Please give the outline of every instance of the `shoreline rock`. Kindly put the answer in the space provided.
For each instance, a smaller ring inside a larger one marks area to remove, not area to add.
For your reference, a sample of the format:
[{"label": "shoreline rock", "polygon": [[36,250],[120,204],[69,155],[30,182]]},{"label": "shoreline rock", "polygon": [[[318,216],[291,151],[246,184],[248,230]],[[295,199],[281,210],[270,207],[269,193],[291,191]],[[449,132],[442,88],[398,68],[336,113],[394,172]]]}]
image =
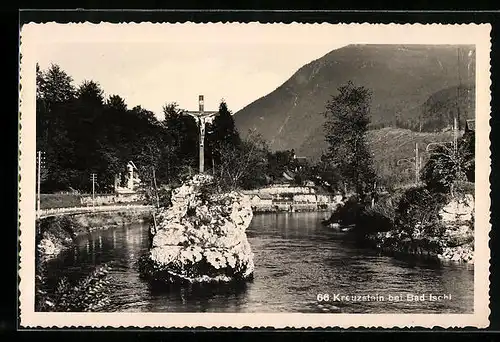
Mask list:
[{"label": "shoreline rock", "polygon": [[213,178],[207,175],[199,174],[190,179],[181,186],[173,190],[171,200],[171,206],[159,209],[155,216],[156,226],[151,226],[150,243],[150,250],[141,260],[141,274],[168,283],[200,283],[223,282],[251,279],[254,271],[253,255],[245,231],[253,217],[250,200],[248,196],[235,192],[220,194],[215,194],[210,191]]},{"label": "shoreline rock", "polygon": [[467,195],[462,200],[454,199],[449,200],[444,207],[439,210],[440,223],[444,231],[437,236],[427,236],[419,229],[418,222],[415,227],[413,236],[410,238],[405,232],[394,229],[384,232],[380,232],[367,235],[365,238],[372,246],[386,253],[399,253],[418,256],[429,257],[438,260],[474,264],[474,200],[473,196]]}]

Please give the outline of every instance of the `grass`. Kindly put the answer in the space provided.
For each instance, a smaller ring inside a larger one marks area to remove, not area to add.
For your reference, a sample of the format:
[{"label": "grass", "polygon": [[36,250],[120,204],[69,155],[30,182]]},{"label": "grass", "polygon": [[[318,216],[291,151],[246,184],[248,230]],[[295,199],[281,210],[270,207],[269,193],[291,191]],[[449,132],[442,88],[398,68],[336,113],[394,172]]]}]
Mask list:
[{"label": "grass", "polygon": [[82,205],[80,201],[81,195],[75,194],[41,194],[40,199],[40,209],[62,208],[73,207],[78,207]]}]

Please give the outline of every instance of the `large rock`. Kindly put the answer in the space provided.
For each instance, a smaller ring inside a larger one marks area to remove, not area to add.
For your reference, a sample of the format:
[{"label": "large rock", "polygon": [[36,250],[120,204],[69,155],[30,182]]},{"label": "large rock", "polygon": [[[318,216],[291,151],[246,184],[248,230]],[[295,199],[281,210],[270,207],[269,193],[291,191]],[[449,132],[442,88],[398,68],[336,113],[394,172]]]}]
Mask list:
[{"label": "large rock", "polygon": [[463,199],[459,200],[457,199],[453,199],[442,208],[439,213],[443,223],[446,225],[453,224],[458,221],[469,221],[473,220],[474,210],[474,197],[471,195],[466,195]]},{"label": "large rock", "polygon": [[156,215],[156,228],[152,225],[151,238],[151,247],[143,266],[143,272],[152,277],[169,283],[174,282],[187,282],[191,283],[208,282],[227,282],[240,279],[247,279],[251,277],[254,269],[253,256],[245,231],[253,217],[250,200],[247,196],[234,192],[219,194],[212,193],[209,189],[213,179],[206,175],[197,175],[181,186],[173,190],[170,207],[160,209]]},{"label": "large rock", "polygon": [[438,256],[440,259],[473,263],[474,261],[474,197],[471,195],[467,195],[463,198],[459,199],[454,199],[447,203],[439,212],[440,217],[445,229],[443,236],[443,252]]}]

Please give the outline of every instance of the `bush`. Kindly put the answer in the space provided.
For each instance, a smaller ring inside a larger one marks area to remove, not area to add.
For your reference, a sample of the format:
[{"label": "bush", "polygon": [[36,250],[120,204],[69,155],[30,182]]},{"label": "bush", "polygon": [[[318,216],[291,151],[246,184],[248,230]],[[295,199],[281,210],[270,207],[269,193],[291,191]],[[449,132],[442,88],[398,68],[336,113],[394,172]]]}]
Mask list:
[{"label": "bush", "polygon": [[59,241],[64,245],[70,246],[72,242],[76,237],[78,231],[80,231],[80,227],[77,226],[69,216],[56,216],[54,217],[48,217],[38,221],[38,233],[36,239],[37,244],[44,238],[50,239],[54,241]]},{"label": "bush", "polygon": [[458,142],[458,146],[455,151],[453,147],[444,144],[437,147],[432,153],[428,161],[422,171],[421,178],[430,190],[438,192],[449,192],[453,193],[455,191],[454,187],[457,182],[474,182],[475,155],[474,152],[474,133],[466,133]]},{"label": "bush", "polygon": [[347,225],[356,224],[364,208],[364,206],[357,201],[359,200],[355,197],[351,197],[342,205],[338,206],[332,214],[329,220],[330,223],[336,222],[343,225]]},{"label": "bush", "polygon": [[395,214],[395,209],[393,205],[392,206],[392,201],[387,200],[379,202],[372,207],[367,207],[362,211],[358,222],[356,226],[356,231],[362,234],[368,234],[380,232],[385,232],[390,230],[394,228]]},{"label": "bush", "polygon": [[408,190],[404,193],[400,201],[396,210],[396,216],[395,223],[397,230],[403,232],[406,236],[412,240],[424,237],[438,237],[443,235],[444,231],[444,227],[441,222],[439,214],[440,209],[444,206],[449,199],[449,195],[429,191],[426,187],[416,187]]}]

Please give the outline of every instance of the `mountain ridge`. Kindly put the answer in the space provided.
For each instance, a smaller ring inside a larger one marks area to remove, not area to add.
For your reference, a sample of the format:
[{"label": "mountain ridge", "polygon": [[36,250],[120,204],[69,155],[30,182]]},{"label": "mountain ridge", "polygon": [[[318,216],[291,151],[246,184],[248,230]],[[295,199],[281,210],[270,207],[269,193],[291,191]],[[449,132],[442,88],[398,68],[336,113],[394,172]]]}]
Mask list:
[{"label": "mountain ridge", "polygon": [[[372,45],[354,44],[333,50],[301,67],[287,80],[273,91],[258,99],[235,113],[234,118],[236,126],[242,136],[246,136],[249,129],[256,129],[269,144],[272,150],[294,149],[306,157],[318,157],[322,149],[321,144],[324,136],[322,128],[326,103],[337,93],[337,88],[351,80],[356,86],[364,86],[373,91],[371,114],[371,127],[394,127],[422,129],[429,131],[443,129],[451,114],[454,91],[443,92],[448,97],[436,101],[447,104],[442,111],[429,112],[428,108],[437,108],[430,105],[431,99],[444,90],[459,86],[469,90],[465,93],[455,92],[457,97],[468,96],[460,106],[464,116],[461,121],[472,116],[473,108],[475,69],[475,52],[473,46],[431,45],[398,45],[380,44]],[[442,116],[444,120],[435,120]]]}]

